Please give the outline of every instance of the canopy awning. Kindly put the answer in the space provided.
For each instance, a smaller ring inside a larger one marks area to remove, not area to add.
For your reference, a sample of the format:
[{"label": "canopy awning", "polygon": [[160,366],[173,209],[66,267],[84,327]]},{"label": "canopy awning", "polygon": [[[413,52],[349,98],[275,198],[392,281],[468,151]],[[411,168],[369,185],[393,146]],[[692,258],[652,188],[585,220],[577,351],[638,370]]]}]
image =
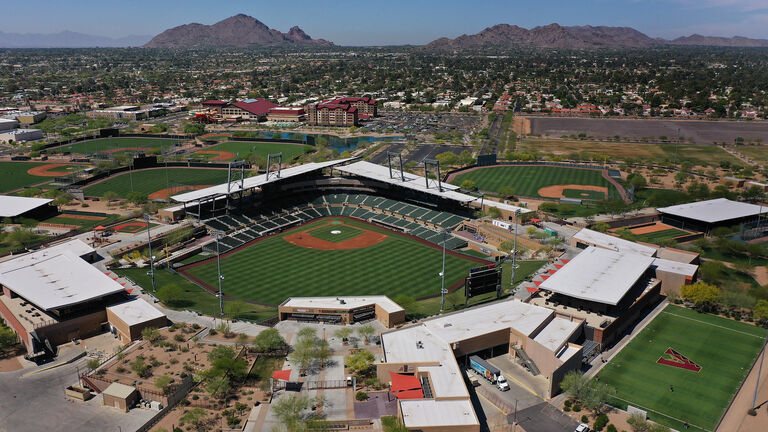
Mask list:
[{"label": "canopy awning", "polygon": [[424,399],[424,395],[422,390],[420,387],[419,389],[409,390],[392,393],[395,397],[401,400],[414,399]]},{"label": "canopy awning", "polygon": [[398,392],[411,390],[418,389],[421,391],[421,383],[418,377],[411,375],[407,375],[390,372],[391,382],[392,382],[391,389],[392,392]]},{"label": "canopy awning", "polygon": [[272,377],[276,379],[285,381],[289,381],[290,379],[291,370],[290,369],[288,370],[277,370],[273,372]]},{"label": "canopy awning", "polygon": [[538,292],[539,290],[538,288],[529,286],[525,288],[528,292],[532,294]]}]

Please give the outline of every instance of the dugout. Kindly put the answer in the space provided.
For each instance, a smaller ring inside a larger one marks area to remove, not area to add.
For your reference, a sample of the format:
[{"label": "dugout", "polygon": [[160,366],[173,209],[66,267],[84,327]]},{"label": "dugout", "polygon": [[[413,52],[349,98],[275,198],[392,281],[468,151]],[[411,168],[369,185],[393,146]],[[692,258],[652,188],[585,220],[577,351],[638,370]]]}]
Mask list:
[{"label": "dugout", "polygon": [[405,320],[405,310],[386,296],[372,296],[368,297],[291,297],[278,306],[279,320],[292,320],[308,322],[321,322],[339,324],[350,324],[375,319],[388,328],[402,324]]}]

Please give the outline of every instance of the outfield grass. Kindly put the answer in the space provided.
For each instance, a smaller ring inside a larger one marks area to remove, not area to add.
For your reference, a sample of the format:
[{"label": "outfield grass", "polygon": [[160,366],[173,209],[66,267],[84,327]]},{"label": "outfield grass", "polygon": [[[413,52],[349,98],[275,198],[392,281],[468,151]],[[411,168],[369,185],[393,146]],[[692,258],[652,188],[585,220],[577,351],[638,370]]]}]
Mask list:
[{"label": "outfield grass", "polygon": [[635,240],[644,242],[653,243],[658,243],[666,240],[670,240],[675,238],[689,234],[688,232],[673,228],[660,231],[642,234],[635,234]]},{"label": "outfield grass", "polygon": [[[214,295],[181,276],[166,270],[155,270],[155,281],[158,288],[167,285],[176,285],[184,290],[184,300],[171,305],[166,305],[169,309],[184,310],[192,310],[213,316],[219,316],[219,299]],[[147,273],[148,269],[117,269],[113,271],[123,277],[127,277],[140,286],[147,292],[152,292],[151,278]],[[276,316],[277,312],[276,308],[250,304],[246,303],[245,311],[238,318],[260,321]],[[230,300],[225,300],[225,310],[227,304]]]},{"label": "outfield grass", "polygon": [[[713,430],[747,373],[762,345],[765,329],[710,315],[703,314],[670,304],[599,372],[600,382],[617,388],[616,398],[611,402],[624,410],[628,404],[647,410],[649,419],[683,431],[683,422],[689,422],[691,430]],[[703,368],[698,372],[656,363],[667,348],[672,348]]]},{"label": "outfield grass", "polygon": [[608,197],[602,192],[582,189],[563,189],[563,196],[570,198],[580,199],[585,200],[604,200]]},{"label": "outfield grass", "polygon": [[225,183],[227,179],[227,170],[184,168],[160,168],[122,173],[85,188],[84,193],[89,196],[103,196],[104,192],[111,191],[117,193],[120,197],[124,197],[131,192],[131,180],[134,191],[150,194],[168,187],[174,187],[182,185],[215,185]]},{"label": "outfield grass", "polygon": [[102,220],[90,220],[71,217],[64,213],[57,216],[41,221],[45,223],[73,225],[77,226],[80,231],[88,231],[97,226],[102,225],[106,225],[119,218],[121,216],[114,214],[105,216]]},{"label": "outfield grass", "polygon": [[614,187],[604,178],[599,170],[594,170],[545,166],[493,166],[474,170],[458,175],[452,182],[459,186],[464,180],[473,180],[481,191],[492,192],[499,192],[502,187],[507,186],[513,187],[517,196],[540,197],[538,190],[544,186],[574,184],[603,186],[608,188],[610,197],[618,195]]},{"label": "outfield grass", "polygon": [[[389,237],[381,242],[365,248],[342,250],[320,250],[298,247],[282,239],[285,235],[327,224],[328,220],[320,220],[266,239],[224,257],[221,262],[222,272],[225,276],[224,291],[227,296],[268,304],[277,305],[290,296],[336,296],[387,295],[393,298],[403,294],[416,298],[438,294],[441,286],[440,272],[442,260],[442,251],[404,236],[348,218],[336,217],[346,224],[363,229],[386,233]],[[446,261],[446,288],[465,278],[470,268],[477,266],[478,262],[465,258],[448,255]],[[213,260],[204,264],[181,269],[211,286],[215,286],[217,279],[217,262]]]},{"label": "outfield grass", "polygon": [[0,162],[0,193],[3,193],[20,188],[46,182],[52,181],[53,177],[40,177],[27,174],[27,170],[46,164],[33,162]]},{"label": "outfield grass", "polygon": [[[236,157],[227,160],[240,159],[248,153],[256,155],[266,159],[269,154],[276,154],[282,152],[284,161],[290,161],[307,152],[312,151],[313,147],[301,144],[281,143],[268,143],[252,141],[228,141],[208,147],[200,150],[206,151],[210,150],[215,151],[221,151],[234,153]],[[193,154],[193,157],[212,158],[216,155],[197,154]]]},{"label": "outfield grass", "polygon": [[[136,148],[159,149],[169,147],[181,142],[180,140],[159,138],[143,138],[132,137],[128,138],[103,138],[83,141],[59,147],[52,147],[49,151],[60,152],[58,151],[80,154],[92,154],[128,148],[129,149],[123,151],[129,151],[134,152],[130,148]],[[121,151],[115,152],[120,153]]]}]

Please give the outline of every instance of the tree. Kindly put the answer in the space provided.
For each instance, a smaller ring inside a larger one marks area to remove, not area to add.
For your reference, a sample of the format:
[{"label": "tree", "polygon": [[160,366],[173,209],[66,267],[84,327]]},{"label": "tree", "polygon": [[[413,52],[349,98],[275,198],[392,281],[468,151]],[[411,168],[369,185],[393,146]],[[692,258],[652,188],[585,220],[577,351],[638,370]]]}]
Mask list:
[{"label": "tree", "polygon": [[647,187],[647,180],[641,174],[633,173],[628,175],[626,181],[628,185],[634,186],[636,192],[637,191],[646,187]]},{"label": "tree", "polygon": [[496,207],[489,207],[486,211],[486,215],[489,217],[493,218],[497,218],[501,217],[501,211]]},{"label": "tree", "polygon": [[87,363],[87,367],[92,371],[96,369],[100,366],[100,361],[97,359],[89,359]]},{"label": "tree", "polygon": [[238,344],[244,347],[248,342],[249,337],[248,336],[248,335],[244,333],[239,333],[236,339],[236,345]]},{"label": "tree", "polygon": [[7,349],[13,347],[18,341],[18,337],[14,331],[4,325],[0,325],[0,349]]},{"label": "tree", "polygon": [[158,329],[153,327],[146,327],[141,331],[142,338],[150,342],[150,343],[154,343],[161,339],[162,337]]},{"label": "tree", "polygon": [[227,312],[230,317],[235,318],[241,315],[247,308],[247,304],[242,301],[232,301],[227,304]]},{"label": "tree", "polygon": [[681,296],[686,299],[692,301],[697,305],[706,304],[714,304],[718,301],[720,293],[720,289],[716,286],[708,284],[704,282],[697,282],[689,285],[683,285],[681,288]]},{"label": "tree", "polygon": [[225,375],[221,375],[210,377],[207,381],[206,386],[206,390],[212,397],[217,398],[221,398],[228,394],[231,389],[230,383],[230,379]]},{"label": "tree", "polygon": [[370,352],[366,350],[360,350],[347,357],[347,365],[350,371],[356,374],[362,375],[366,375],[371,371],[371,367],[375,360],[375,356]]},{"label": "tree", "polygon": [[370,342],[370,337],[376,332],[374,327],[370,324],[366,324],[359,327],[357,331],[360,336],[363,337],[366,344]]},{"label": "tree", "polygon": [[148,196],[146,193],[134,191],[135,192],[129,192],[126,196],[127,201],[138,205],[141,204],[146,203],[148,200]]},{"label": "tree", "polygon": [[137,357],[135,361],[131,364],[131,368],[139,377],[143,378],[147,378],[152,375],[151,369],[151,365],[150,365],[145,362],[143,357]]},{"label": "tree", "polygon": [[170,384],[173,382],[173,378],[166,374],[163,374],[162,376],[155,378],[154,385],[161,390],[164,394],[168,394]]},{"label": "tree", "polygon": [[310,415],[310,409],[316,402],[314,398],[298,394],[286,394],[281,397],[271,405],[271,411],[280,424],[284,426],[288,432],[297,432],[304,431],[306,426],[307,420]]},{"label": "tree", "polygon": [[206,411],[201,408],[195,408],[185,413],[180,419],[179,419],[181,423],[188,423],[194,426],[198,426],[201,422],[201,421],[206,415]]},{"label": "tree", "polygon": [[205,131],[205,127],[203,124],[197,123],[185,123],[184,126],[184,130],[183,128],[185,134],[198,135],[203,134]]},{"label": "tree", "polygon": [[768,300],[761,299],[757,301],[757,302],[753,310],[754,318],[759,321],[768,320]]},{"label": "tree", "polygon": [[760,187],[756,186],[750,186],[749,188],[745,189],[743,193],[742,192],[742,197],[747,201],[751,202],[755,202],[764,200],[766,196],[765,192]]},{"label": "tree", "polygon": [[260,332],[253,340],[253,345],[258,352],[273,352],[284,348],[286,344],[285,339],[280,335],[279,331],[273,328],[269,328]]},{"label": "tree", "polygon": [[510,186],[504,186],[499,189],[499,193],[502,197],[509,198],[514,196],[515,192],[515,191],[514,187]]},{"label": "tree", "polygon": [[170,285],[165,285],[159,288],[156,295],[162,302],[166,304],[171,306],[176,305],[184,299],[184,290],[176,284],[168,284]]},{"label": "tree", "polygon": [[460,184],[460,188],[465,190],[472,191],[476,190],[477,189],[477,185],[476,184],[473,180],[467,179]]},{"label": "tree", "polygon": [[394,301],[404,309],[407,310],[411,309],[415,304],[415,300],[413,297],[406,294],[401,294],[396,297],[392,300]]},{"label": "tree", "polygon": [[400,419],[396,416],[382,416],[381,420],[384,432],[408,432],[408,430]]},{"label": "tree", "polygon": [[591,379],[582,374],[578,371],[571,371],[565,375],[560,384],[562,390],[571,397],[576,400],[584,407],[596,413],[599,412],[611,396],[615,395],[615,389]]},{"label": "tree", "polygon": [[603,222],[599,222],[594,225],[593,225],[591,229],[595,231],[603,233],[607,232],[610,228],[610,224]]},{"label": "tree", "polygon": [[719,283],[722,279],[725,274],[726,270],[726,266],[722,262],[718,261],[707,261],[702,263],[700,267],[700,273],[703,281],[709,283]]},{"label": "tree", "polygon": [[345,340],[349,338],[353,332],[352,328],[348,327],[345,326],[340,328],[334,332],[334,335],[340,339]]},{"label": "tree", "polygon": [[209,376],[221,376],[228,375],[236,379],[242,379],[247,372],[247,361],[237,357],[235,350],[231,346],[219,345],[212,350],[208,355],[208,359],[211,363],[211,367],[207,372]]}]

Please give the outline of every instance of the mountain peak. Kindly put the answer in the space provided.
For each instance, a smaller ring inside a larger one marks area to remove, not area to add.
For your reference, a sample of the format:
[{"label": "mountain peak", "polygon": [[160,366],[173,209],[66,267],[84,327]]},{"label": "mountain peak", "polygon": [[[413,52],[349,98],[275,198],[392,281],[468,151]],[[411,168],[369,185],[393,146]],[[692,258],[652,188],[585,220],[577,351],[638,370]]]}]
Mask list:
[{"label": "mountain peak", "polygon": [[296,25],[289,32],[284,34],[277,30],[271,29],[265,24],[253,17],[243,14],[237,14],[211,25],[207,25],[192,23],[172,28],[161,33],[153,38],[145,47],[156,48],[203,47],[241,47],[253,45],[262,46],[273,46],[298,43],[305,44],[328,45],[334,45],[322,39],[314,40]]}]

